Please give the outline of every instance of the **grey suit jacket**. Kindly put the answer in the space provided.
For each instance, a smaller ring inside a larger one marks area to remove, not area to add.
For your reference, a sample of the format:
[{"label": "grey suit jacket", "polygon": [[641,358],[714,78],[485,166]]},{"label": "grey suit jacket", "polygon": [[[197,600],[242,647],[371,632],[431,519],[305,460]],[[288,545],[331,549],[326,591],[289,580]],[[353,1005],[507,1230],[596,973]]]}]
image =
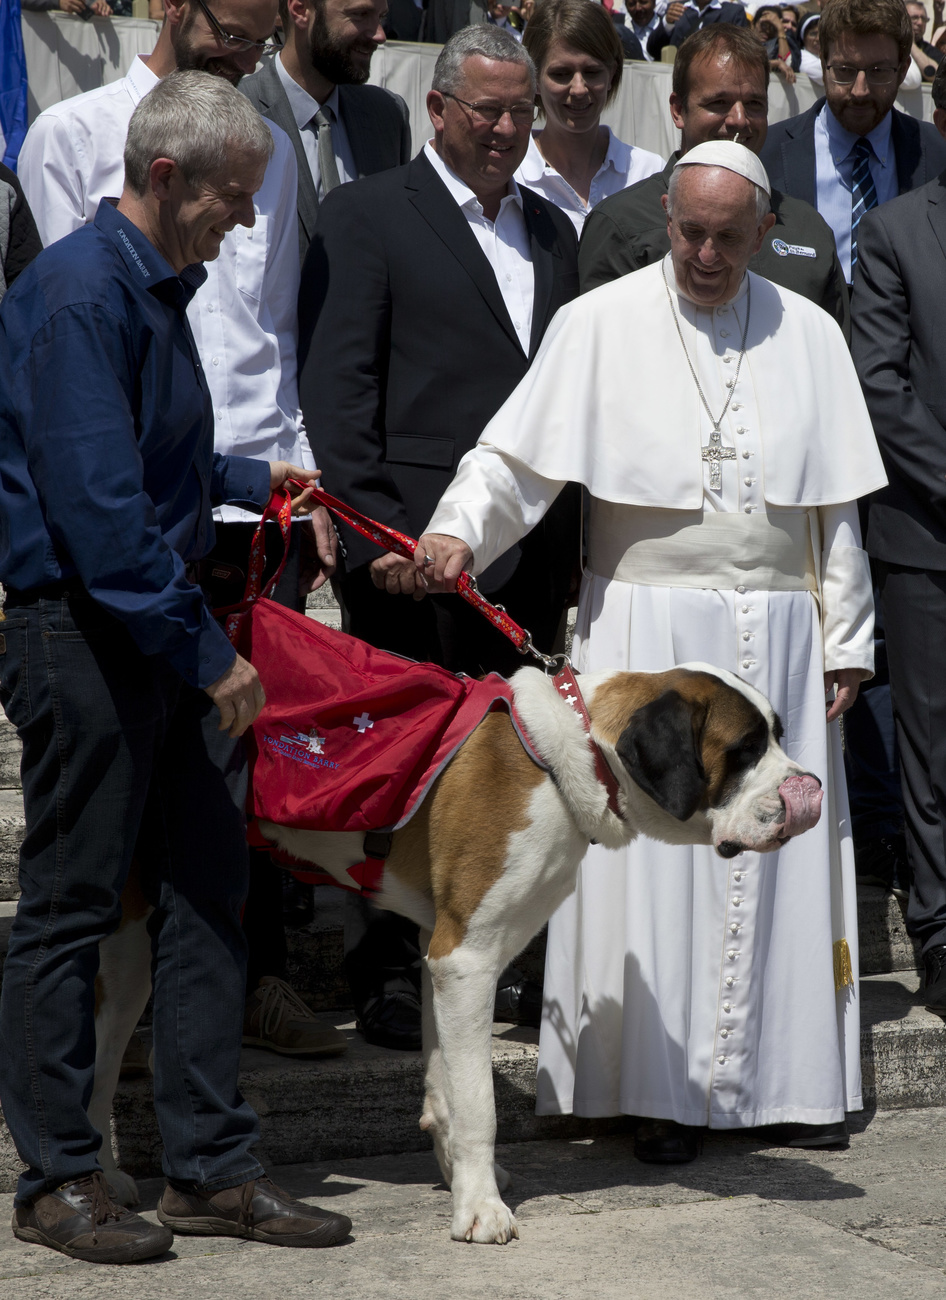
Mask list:
[{"label": "grey suit jacket", "polygon": [[858,228],[858,257],[852,301],[852,351],[890,483],[870,500],[867,545],[871,556],[891,564],[931,570],[946,571],[946,386],[943,382],[943,305],[946,282],[946,171],[935,180],[865,214]]},{"label": "grey suit jacket", "polygon": [[[392,92],[370,85],[340,85],[338,89],[340,113],[360,178],[405,164],[411,159],[411,137],[408,108],[404,100]],[[263,116],[274,122],[286,132],[293,144],[298,166],[298,211],[300,246],[300,260],[304,261],[317,221],[319,204],[302,139],[272,59],[265,61],[254,73],[240,80],[239,88]]]}]

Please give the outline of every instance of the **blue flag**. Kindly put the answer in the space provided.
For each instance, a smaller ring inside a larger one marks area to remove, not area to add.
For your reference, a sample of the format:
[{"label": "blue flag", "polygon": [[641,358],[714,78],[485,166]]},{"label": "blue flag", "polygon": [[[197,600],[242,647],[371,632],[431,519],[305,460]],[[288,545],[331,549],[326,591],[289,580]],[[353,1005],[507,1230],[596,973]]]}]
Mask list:
[{"label": "blue flag", "polygon": [[17,157],[27,130],[27,71],[21,26],[20,0],[0,0],[0,146],[5,164],[15,170]]}]

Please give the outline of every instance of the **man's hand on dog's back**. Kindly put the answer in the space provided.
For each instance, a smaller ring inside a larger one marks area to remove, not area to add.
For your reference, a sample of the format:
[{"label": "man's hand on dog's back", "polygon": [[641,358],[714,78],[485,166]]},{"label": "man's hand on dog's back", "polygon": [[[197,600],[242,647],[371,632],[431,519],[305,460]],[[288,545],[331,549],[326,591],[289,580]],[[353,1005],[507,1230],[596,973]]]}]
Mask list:
[{"label": "man's hand on dog's back", "polygon": [[217,706],[220,714],[219,729],[228,731],[232,739],[241,736],[259,715],[265,703],[265,694],[257,672],[249,662],[237,653],[228,670],[205,690]]}]

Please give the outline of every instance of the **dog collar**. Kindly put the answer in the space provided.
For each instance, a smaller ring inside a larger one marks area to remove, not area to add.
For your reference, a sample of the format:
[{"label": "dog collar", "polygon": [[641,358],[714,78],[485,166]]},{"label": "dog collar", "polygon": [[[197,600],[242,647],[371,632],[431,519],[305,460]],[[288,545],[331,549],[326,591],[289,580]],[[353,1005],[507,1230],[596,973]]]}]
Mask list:
[{"label": "dog collar", "polygon": [[607,808],[620,820],[625,820],[619,808],[618,796],[619,788],[617,780],[592,734],[589,714],[575,675],[570,666],[566,663],[554,677],[553,682],[565,703],[571,707],[580,720],[587,735],[594,761],[596,777],[605,788],[608,797]]}]

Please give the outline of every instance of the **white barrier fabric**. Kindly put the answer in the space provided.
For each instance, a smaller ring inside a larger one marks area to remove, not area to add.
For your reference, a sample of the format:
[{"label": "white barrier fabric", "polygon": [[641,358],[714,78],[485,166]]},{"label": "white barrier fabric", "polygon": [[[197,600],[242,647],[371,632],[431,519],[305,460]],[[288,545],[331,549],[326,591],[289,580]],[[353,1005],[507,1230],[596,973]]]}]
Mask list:
[{"label": "white barrier fabric", "polygon": [[[123,77],[136,53],[150,53],[161,25],[146,19],[80,19],[59,11],[23,13],[23,33],[29,79],[29,121],[50,104]],[[679,145],[679,135],[669,116],[671,65],[659,63],[626,63],[619,94],[603,117],[620,139],[667,157]],[[404,98],[410,110],[415,154],[428,137],[429,124],[425,103],[439,46],[390,41],[380,48],[372,59],[371,83],[392,89]],[[781,78],[773,74],[769,89],[769,121],[778,121],[807,110],[821,94],[821,89],[800,74],[794,86],[786,86]],[[928,86],[900,94],[897,105],[912,116],[932,121],[932,104]]]}]

